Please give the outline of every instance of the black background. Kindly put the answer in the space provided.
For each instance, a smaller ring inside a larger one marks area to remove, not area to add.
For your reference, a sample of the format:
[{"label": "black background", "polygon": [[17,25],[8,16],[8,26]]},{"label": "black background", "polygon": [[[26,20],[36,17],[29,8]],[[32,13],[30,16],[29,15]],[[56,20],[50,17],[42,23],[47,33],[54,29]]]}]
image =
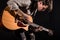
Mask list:
[{"label": "black background", "polygon": [[[55,40],[59,40],[59,36],[60,36],[60,1],[59,0],[53,0],[53,16],[52,16],[52,19],[53,21],[52,21],[52,24],[55,24],[53,25],[56,28],[54,29],[55,30],[54,38]],[[5,38],[6,40],[16,40],[16,37],[13,31],[10,31],[3,27],[0,27],[0,40],[4,40]],[[0,13],[2,13],[2,11],[5,8],[7,0],[0,0]],[[1,15],[1,14],[0,14]],[[52,39],[51,40],[52,40]]]}]

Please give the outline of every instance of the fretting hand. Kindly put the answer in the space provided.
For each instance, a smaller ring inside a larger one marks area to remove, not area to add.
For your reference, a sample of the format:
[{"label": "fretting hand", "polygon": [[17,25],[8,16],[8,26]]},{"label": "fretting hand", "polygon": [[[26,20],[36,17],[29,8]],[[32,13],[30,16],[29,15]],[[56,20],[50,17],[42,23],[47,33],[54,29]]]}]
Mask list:
[{"label": "fretting hand", "polygon": [[48,33],[50,36],[53,35],[53,31],[49,29]]},{"label": "fretting hand", "polygon": [[45,27],[40,26],[40,27],[35,28],[35,32],[42,31],[43,31],[43,30],[48,32],[48,35],[51,35],[49,36],[53,35],[53,31],[49,29],[43,28]]}]

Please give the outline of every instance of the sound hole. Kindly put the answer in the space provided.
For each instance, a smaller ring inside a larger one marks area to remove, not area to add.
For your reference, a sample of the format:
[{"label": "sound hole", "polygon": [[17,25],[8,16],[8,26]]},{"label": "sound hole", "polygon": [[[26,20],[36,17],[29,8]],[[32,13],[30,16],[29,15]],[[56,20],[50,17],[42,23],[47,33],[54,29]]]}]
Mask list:
[{"label": "sound hole", "polygon": [[17,25],[21,27],[26,27],[25,23],[24,25],[23,22],[18,22]]}]

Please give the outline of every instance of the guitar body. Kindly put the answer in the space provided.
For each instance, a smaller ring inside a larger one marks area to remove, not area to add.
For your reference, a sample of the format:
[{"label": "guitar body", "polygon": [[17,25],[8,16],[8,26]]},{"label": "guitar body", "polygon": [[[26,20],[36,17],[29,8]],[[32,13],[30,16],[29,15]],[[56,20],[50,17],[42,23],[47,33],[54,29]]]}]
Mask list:
[{"label": "guitar body", "polygon": [[[2,17],[2,22],[5,27],[10,30],[16,30],[22,28],[27,31],[28,31],[28,26],[30,25],[28,25],[25,27],[18,26],[16,22],[15,24],[15,20],[14,16],[11,15],[10,12],[9,13],[6,9],[5,11],[4,9]],[[32,17],[29,17],[29,20],[32,21]]]}]

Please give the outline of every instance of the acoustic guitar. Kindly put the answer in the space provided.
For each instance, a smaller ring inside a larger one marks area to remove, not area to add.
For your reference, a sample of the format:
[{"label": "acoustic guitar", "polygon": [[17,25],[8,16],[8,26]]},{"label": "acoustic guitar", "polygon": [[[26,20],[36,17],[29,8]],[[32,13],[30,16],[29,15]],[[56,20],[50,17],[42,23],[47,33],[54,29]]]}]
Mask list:
[{"label": "acoustic guitar", "polygon": [[[6,7],[3,12],[2,18],[2,22],[5,27],[10,30],[16,30],[22,28],[27,31],[28,31],[28,26],[30,25],[26,25],[26,27],[24,26],[22,27],[17,25],[17,23],[15,23],[15,19],[14,16],[12,16],[15,15],[13,12],[11,13],[10,14],[9,9],[10,8]],[[32,21],[32,17],[30,15],[28,18],[29,21]],[[10,15],[12,14],[13,14],[14,15]],[[26,13],[26,15],[27,15],[27,14]]]}]

